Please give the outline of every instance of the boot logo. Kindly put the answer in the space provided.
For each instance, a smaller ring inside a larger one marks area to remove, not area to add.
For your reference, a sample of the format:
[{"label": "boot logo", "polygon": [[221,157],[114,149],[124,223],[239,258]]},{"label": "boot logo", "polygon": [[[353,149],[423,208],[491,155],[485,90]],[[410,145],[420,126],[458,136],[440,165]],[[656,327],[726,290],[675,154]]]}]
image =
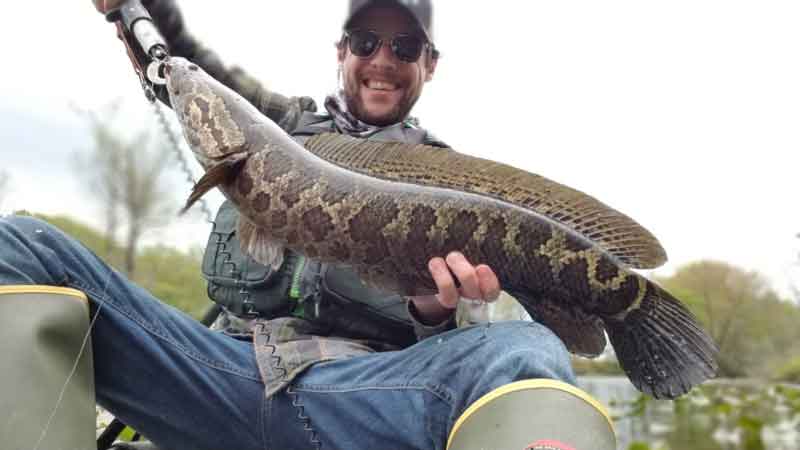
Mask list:
[{"label": "boot logo", "polygon": [[573,448],[573,447],[559,441],[551,440],[538,440],[526,446],[524,450],[577,450]]}]

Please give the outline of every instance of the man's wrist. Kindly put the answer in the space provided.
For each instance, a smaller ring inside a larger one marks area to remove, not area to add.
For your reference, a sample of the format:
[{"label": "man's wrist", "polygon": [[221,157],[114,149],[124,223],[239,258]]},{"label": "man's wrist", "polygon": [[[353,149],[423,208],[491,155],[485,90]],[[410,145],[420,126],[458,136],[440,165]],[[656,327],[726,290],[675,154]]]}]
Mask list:
[{"label": "man's wrist", "polygon": [[448,320],[456,310],[455,308],[448,308],[440,304],[435,296],[424,296],[420,297],[409,297],[410,302],[411,312],[420,323],[427,326],[433,326],[438,325]]}]

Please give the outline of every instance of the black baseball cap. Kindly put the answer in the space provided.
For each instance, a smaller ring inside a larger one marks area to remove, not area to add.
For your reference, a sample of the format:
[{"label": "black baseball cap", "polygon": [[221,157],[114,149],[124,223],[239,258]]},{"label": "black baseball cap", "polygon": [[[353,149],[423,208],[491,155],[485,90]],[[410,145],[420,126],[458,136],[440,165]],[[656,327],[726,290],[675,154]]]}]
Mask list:
[{"label": "black baseball cap", "polygon": [[363,10],[368,6],[377,5],[385,5],[401,7],[411,14],[416,20],[420,28],[424,33],[429,42],[433,44],[433,30],[432,25],[433,13],[432,0],[350,0],[348,12],[344,25],[344,29],[349,29],[354,18]]}]

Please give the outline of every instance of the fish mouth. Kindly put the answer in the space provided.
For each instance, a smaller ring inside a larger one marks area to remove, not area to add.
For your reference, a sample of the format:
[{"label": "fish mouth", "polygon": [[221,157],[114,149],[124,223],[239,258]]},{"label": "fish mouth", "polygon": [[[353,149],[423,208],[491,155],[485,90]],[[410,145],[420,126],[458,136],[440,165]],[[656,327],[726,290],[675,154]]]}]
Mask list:
[{"label": "fish mouth", "polygon": [[184,91],[184,87],[191,78],[193,73],[200,73],[201,70],[199,66],[184,58],[180,57],[172,57],[163,63],[163,74],[166,81],[167,90],[171,95],[178,96]]}]

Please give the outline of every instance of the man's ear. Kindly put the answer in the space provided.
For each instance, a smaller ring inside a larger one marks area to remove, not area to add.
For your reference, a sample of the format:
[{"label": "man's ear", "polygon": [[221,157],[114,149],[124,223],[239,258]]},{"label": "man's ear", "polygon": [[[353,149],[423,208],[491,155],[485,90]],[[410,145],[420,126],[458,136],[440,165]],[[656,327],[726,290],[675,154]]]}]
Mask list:
[{"label": "man's ear", "polygon": [[343,63],[346,56],[346,51],[347,47],[345,44],[344,39],[340,40],[335,45],[337,49],[337,59],[339,64]]},{"label": "man's ear", "polygon": [[433,58],[432,56],[428,56],[427,61],[427,73],[425,82],[430,81],[431,81],[435,72],[438,62],[438,58]]}]

